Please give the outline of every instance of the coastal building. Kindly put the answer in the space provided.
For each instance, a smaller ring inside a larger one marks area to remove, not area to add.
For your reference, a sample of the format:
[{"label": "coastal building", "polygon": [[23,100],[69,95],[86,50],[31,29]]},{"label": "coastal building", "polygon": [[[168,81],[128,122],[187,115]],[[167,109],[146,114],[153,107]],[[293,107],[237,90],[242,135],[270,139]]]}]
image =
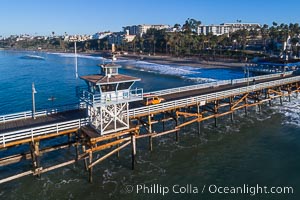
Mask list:
[{"label": "coastal building", "polygon": [[133,35],[129,34],[129,31],[126,31],[125,35],[123,32],[116,32],[107,36],[108,42],[109,44],[113,44],[120,45],[124,43],[125,42],[131,42],[135,39],[136,35]]},{"label": "coastal building", "polygon": [[92,34],[92,39],[103,39],[112,34],[112,32],[99,32],[95,33],[93,36]]},{"label": "coastal building", "polygon": [[261,25],[257,23],[223,23],[219,25],[202,25],[198,26],[197,33],[199,35],[201,34],[206,35],[210,33],[211,33],[214,35],[219,35],[228,34],[234,32],[238,30],[246,29],[249,30],[247,31],[260,29]]},{"label": "coastal building", "polygon": [[123,32],[126,33],[127,32],[131,35],[139,35],[139,25],[131,25],[133,26],[129,26],[123,27]]},{"label": "coastal building", "polygon": [[258,23],[223,23],[221,25],[223,26],[227,26],[229,28],[229,32],[234,32],[238,30],[245,29],[247,29],[249,31],[251,30],[255,30],[260,29],[261,25]]},{"label": "coastal building", "polygon": [[141,25],[136,25],[123,27],[124,34],[127,30],[129,33],[129,35],[137,35],[141,36],[146,33],[149,29],[154,29],[159,30],[166,29],[170,29],[170,27],[171,26],[162,24],[154,25],[145,24]]},{"label": "coastal building", "polygon": [[131,35],[128,33],[124,35],[124,40],[127,42],[131,42],[135,39],[136,35]]},{"label": "coastal building", "polygon": [[87,35],[66,35],[64,39],[64,41],[69,42],[70,40],[70,42],[74,41],[78,41],[78,42],[90,40],[92,37],[93,36]]},{"label": "coastal building", "polygon": [[123,33],[121,32],[114,32],[114,33],[108,36],[107,37],[108,44],[111,44],[109,45],[113,44],[118,45],[122,44],[122,37]]},{"label": "coastal building", "polygon": [[198,35],[202,34],[204,35],[208,35],[206,34],[212,33],[214,35],[218,35],[216,36],[226,34],[230,33],[229,32],[229,28],[228,26],[218,25],[199,25],[197,31]]}]

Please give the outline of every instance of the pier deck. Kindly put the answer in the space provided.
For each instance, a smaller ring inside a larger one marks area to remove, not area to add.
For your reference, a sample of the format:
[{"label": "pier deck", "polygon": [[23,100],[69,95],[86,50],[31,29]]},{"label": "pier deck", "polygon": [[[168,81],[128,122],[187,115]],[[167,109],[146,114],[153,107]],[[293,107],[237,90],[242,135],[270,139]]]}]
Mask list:
[{"label": "pier deck", "polygon": [[[83,110],[72,110],[58,113],[44,116],[34,119],[30,117],[26,119],[16,120],[0,124],[0,132],[4,133],[7,132],[20,130],[30,128],[63,122],[71,120],[79,119],[87,117],[86,111],[82,109]],[[186,98],[196,96],[213,93],[231,89],[235,89],[241,87],[254,84],[253,80],[254,78],[249,78],[249,82],[230,84],[205,88],[194,90],[184,91],[176,93],[168,94],[162,96],[167,102]],[[268,78],[259,80],[255,80],[255,84],[264,83],[270,81],[285,79],[293,76],[292,75],[288,75],[283,78],[281,77]],[[132,102],[129,107],[132,109],[144,107],[142,100],[137,102]]]},{"label": "pier deck", "polygon": [[62,112],[57,113],[49,115],[42,116],[35,119],[31,118],[16,120],[3,123],[0,124],[0,133],[2,133],[14,131],[31,128],[35,127],[42,126],[49,124],[54,124],[67,121],[79,119],[87,117],[86,112],[87,111],[80,109],[82,110],[73,110]]}]

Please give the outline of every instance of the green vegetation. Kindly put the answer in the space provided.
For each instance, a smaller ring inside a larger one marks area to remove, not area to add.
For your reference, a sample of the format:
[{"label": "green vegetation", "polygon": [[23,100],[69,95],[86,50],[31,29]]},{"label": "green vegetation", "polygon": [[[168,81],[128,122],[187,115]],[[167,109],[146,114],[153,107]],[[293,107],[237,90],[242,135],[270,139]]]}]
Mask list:
[{"label": "green vegetation", "polygon": [[[132,42],[122,41],[122,44],[117,45],[116,49],[120,51],[128,51],[136,54],[169,55],[181,57],[186,56],[194,56],[206,58],[235,58],[242,59],[260,56],[265,57],[273,55],[280,55],[287,54],[299,57],[300,53],[299,38],[300,28],[298,23],[282,24],[279,25],[274,21],[271,27],[266,24],[259,28],[250,30],[242,29],[231,33],[218,36],[210,34],[206,35],[197,35],[197,28],[202,22],[194,19],[187,19],[183,25],[177,24],[173,25],[174,31],[170,32],[163,30],[149,29],[146,34],[140,36],[136,36]],[[58,51],[69,52],[74,51],[74,42],[70,42],[64,41],[64,37],[55,36],[54,30],[49,38],[46,39],[41,37],[29,38],[21,40],[17,40],[18,37],[0,38],[0,48],[5,48],[28,49],[34,50],[38,49]],[[107,38],[99,40],[88,40],[81,42],[77,42],[77,47],[79,52],[103,51],[109,51],[111,47]],[[283,45],[290,37],[290,45],[286,52],[283,51]]]},{"label": "green vegetation", "polygon": [[[166,54],[176,56],[202,56],[235,58],[254,57],[260,56],[265,57],[269,55],[280,55],[284,53],[289,53],[290,55],[299,57],[300,48],[299,41],[300,28],[298,23],[286,25],[288,24],[277,25],[276,21],[269,29],[268,25],[264,25],[260,28],[251,30],[243,29],[231,33],[218,36],[210,34],[206,35],[197,35],[196,28],[201,22],[189,18],[182,27],[182,31],[168,32],[164,30],[157,30],[151,29],[141,37],[138,37],[133,41],[134,45],[128,44],[125,50],[153,54]],[[289,36],[290,38],[291,47],[288,52],[283,52],[283,45],[287,40]],[[135,46],[135,49],[131,49],[130,46]],[[173,27],[178,27],[181,25],[177,24]]]}]

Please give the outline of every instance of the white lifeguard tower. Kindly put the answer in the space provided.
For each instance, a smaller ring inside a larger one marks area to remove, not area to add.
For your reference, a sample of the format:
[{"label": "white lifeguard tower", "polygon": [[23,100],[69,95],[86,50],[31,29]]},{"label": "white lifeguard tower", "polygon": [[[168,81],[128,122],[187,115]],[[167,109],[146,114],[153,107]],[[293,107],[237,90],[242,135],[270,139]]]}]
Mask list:
[{"label": "white lifeguard tower", "polygon": [[141,100],[143,99],[143,89],[132,89],[133,84],[137,81],[142,79],[125,75],[118,74],[118,69],[122,66],[112,63],[110,64],[100,65],[101,69],[101,73],[92,75],[82,76],[79,78],[84,79],[88,86],[88,89],[83,91],[80,97],[82,101],[86,102],[86,105],[90,122],[90,124],[96,131],[102,135],[119,131],[129,128],[129,112],[128,114],[129,106],[129,102]]}]

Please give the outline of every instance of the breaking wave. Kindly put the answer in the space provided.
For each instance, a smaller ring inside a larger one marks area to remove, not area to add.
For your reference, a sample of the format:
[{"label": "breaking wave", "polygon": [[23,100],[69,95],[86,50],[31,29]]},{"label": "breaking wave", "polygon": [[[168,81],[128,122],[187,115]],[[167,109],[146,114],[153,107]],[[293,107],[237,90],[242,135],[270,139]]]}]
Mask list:
[{"label": "breaking wave", "polygon": [[126,68],[134,69],[147,72],[158,73],[164,75],[170,75],[192,80],[196,82],[204,83],[209,82],[213,82],[213,81],[230,79],[241,78],[244,76],[243,72],[235,70],[227,69],[210,69],[197,67],[185,66],[172,65],[164,64],[158,64],[144,61],[126,60],[117,60],[116,62],[122,65]]},{"label": "breaking wave", "polygon": [[[244,75],[242,71],[227,69],[210,69],[198,67],[192,67],[187,65],[183,66],[168,64],[158,64],[144,61],[136,60],[128,60],[124,59],[120,60],[113,61],[121,65],[125,68],[129,69],[136,70],[153,73],[159,73],[157,74],[176,76],[184,79],[188,79],[200,83],[204,83],[211,82],[219,80],[225,80],[230,79],[243,78]],[[105,63],[109,63],[113,60],[97,56],[77,54],[78,59],[89,59]],[[74,53],[49,53],[57,55],[61,57],[69,58],[73,58],[75,57]]]},{"label": "breaking wave", "polygon": [[298,97],[297,99],[296,94],[293,94],[291,98],[292,98],[292,101],[290,102],[287,101],[287,99],[284,101],[283,106],[279,106],[279,105],[274,107],[274,110],[278,110],[277,111],[285,116],[283,120],[283,124],[287,124],[292,125],[299,127],[300,127],[300,97]]},{"label": "breaking wave", "polygon": [[[81,54],[77,54],[78,59],[79,58],[88,59],[98,60],[101,61],[105,58],[99,56],[85,55]],[[75,54],[73,53],[48,53],[50,54],[59,55],[57,56],[68,58],[75,58]]]}]

